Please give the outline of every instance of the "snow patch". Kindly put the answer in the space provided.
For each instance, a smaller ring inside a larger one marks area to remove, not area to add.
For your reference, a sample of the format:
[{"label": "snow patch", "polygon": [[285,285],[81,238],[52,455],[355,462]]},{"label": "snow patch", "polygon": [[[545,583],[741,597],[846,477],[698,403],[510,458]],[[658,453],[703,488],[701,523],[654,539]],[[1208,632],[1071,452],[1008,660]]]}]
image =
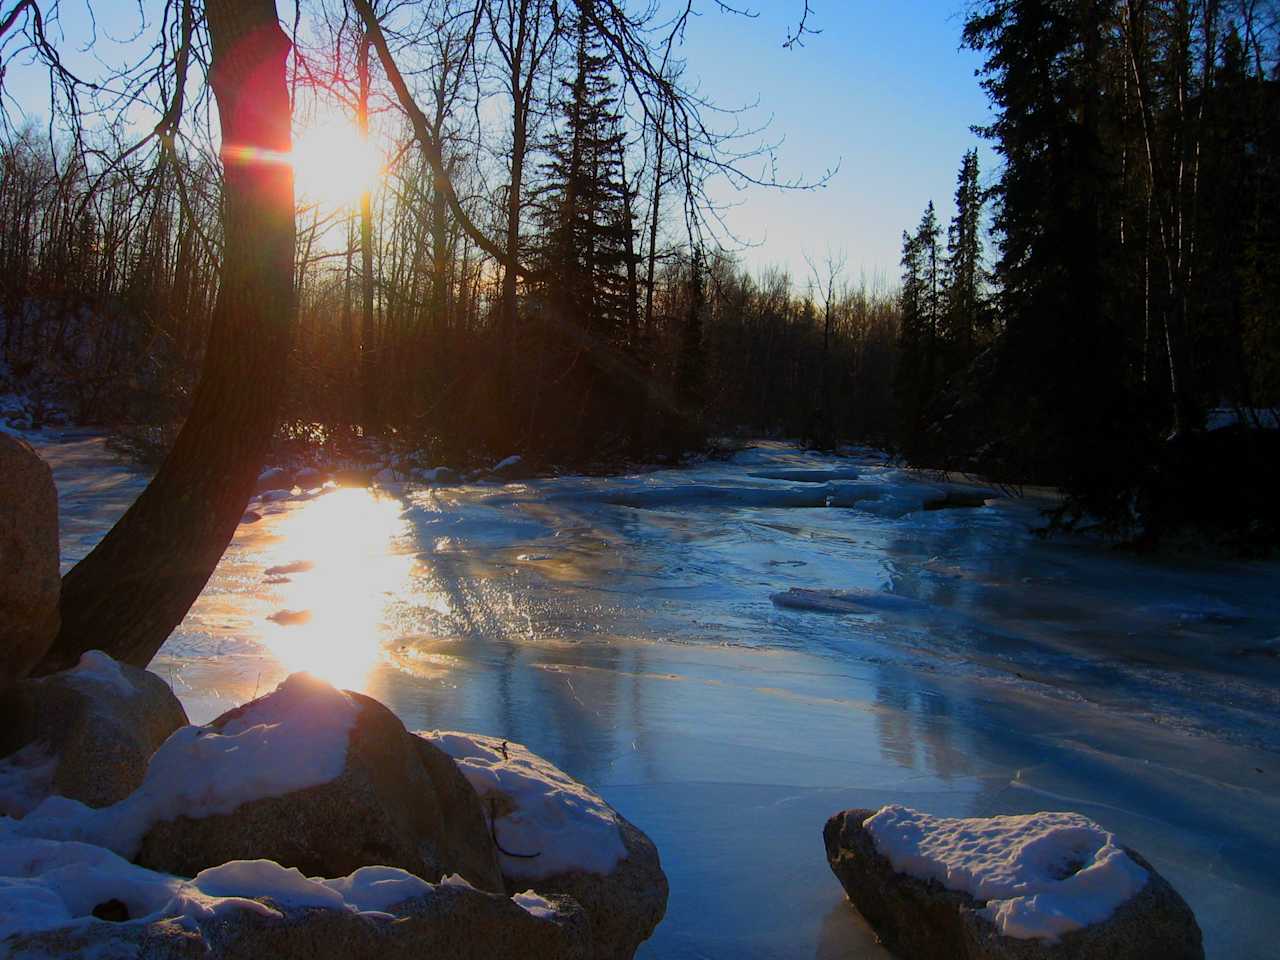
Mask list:
[{"label": "snow patch", "polygon": [[0,816],[19,818],[25,815],[41,803],[52,791],[52,784],[58,765],[58,758],[50,753],[46,745],[39,743],[32,743],[0,760]]},{"label": "snow patch", "polygon": [[[367,866],[359,869],[345,878],[321,881],[323,885],[335,892],[343,901],[363,912],[387,912],[389,908],[405,900],[425,895],[432,890],[432,885],[405,870],[387,866]],[[445,885],[452,885],[448,877],[440,881]]]},{"label": "snow patch", "polygon": [[1044,812],[1029,815],[971,819],[936,818],[895,804],[882,808],[863,823],[879,851],[898,872],[943,885],[987,902],[981,913],[1003,935],[1020,939],[1057,940],[1061,935],[1108,919],[1118,907],[1143,889],[1149,876],[1116,842],[1115,836],[1081,814]]},{"label": "snow patch", "polygon": [[527,891],[513,895],[511,899],[519,906],[535,917],[545,919],[555,916],[557,911],[552,903],[532,890]]},{"label": "snow patch", "polygon": [[493,825],[505,874],[532,880],[567,872],[580,872],[609,875],[627,854],[615,815],[602,798],[520,744],[480,735],[437,731],[418,734],[450,755],[481,798],[488,814],[497,817]]},{"label": "snow patch", "polygon": [[67,679],[74,681],[86,681],[107,686],[114,692],[126,697],[132,697],[136,691],[133,684],[120,668],[119,664],[106,653],[96,650],[90,650],[82,654],[76,666],[66,672]]},{"label": "snow patch", "polygon": [[332,781],[345,767],[349,734],[360,709],[348,695],[305,674],[293,674],[272,693],[246,705],[219,728],[188,726],[175,731],[153,755],[142,785],[128,797],[111,806],[95,809],[61,796],[49,797],[19,822],[0,820],[0,841],[10,842],[10,835],[94,843],[131,858],[152,824],[182,816],[197,818],[230,813],[243,804],[264,797],[281,795]]},{"label": "snow patch", "polygon": [[[203,870],[192,879],[191,885],[205,895],[217,898],[242,897],[268,897],[284,907],[340,909],[346,905],[343,893],[319,880],[308,879],[296,868],[286,868],[273,861],[260,859],[235,861]],[[353,881],[355,874],[334,883],[349,884]]]},{"label": "snow patch", "polygon": [[0,848],[0,941],[7,937],[100,922],[92,917],[93,907],[113,899],[124,902],[132,922],[147,923],[167,917],[196,921],[211,919],[230,909],[251,909],[267,915],[277,915],[271,908],[247,897],[259,893],[255,891],[224,898],[202,889],[198,878],[190,882],[142,868],[101,847],[83,843],[26,838],[18,840],[8,839]]}]

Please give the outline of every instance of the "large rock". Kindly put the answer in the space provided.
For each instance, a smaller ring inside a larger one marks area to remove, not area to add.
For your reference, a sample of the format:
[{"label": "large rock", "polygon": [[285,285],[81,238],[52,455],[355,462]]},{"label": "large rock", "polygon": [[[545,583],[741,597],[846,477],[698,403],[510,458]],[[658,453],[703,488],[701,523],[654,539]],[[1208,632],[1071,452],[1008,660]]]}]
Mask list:
[{"label": "large rock", "polygon": [[[423,761],[424,754],[392,712],[369,697],[346,692],[359,708],[346,744],[345,764],[337,776],[317,785],[248,800],[230,811],[197,816],[181,815],[154,823],[143,837],[135,862],[155,870],[191,876],[203,869],[234,860],[270,859],[313,876],[342,876],[363,866],[384,865],[402,868],[430,882],[456,872],[480,889],[499,892],[504,889],[495,851],[475,795],[461,778],[433,777]],[[261,709],[257,700],[221,716],[206,729],[215,734],[246,711]]]},{"label": "large rock", "polygon": [[980,914],[986,902],[945,887],[935,880],[923,880],[895,871],[889,860],[878,851],[874,838],[863,825],[874,811],[854,809],[834,815],[825,826],[824,836],[829,864],[853,903],[891,951],[910,960],[1194,960],[1204,960],[1201,934],[1192,912],[1175,890],[1137,852],[1124,848],[1129,857],[1150,874],[1146,885],[1105,920],[1062,935],[1056,942],[1042,939],[1019,939],[1001,935],[991,921]]},{"label": "large rock", "polygon": [[25,441],[0,432],[0,689],[26,676],[53,643],[59,627],[58,603],[60,591],[58,525],[56,491],[50,469]]},{"label": "large rock", "polygon": [[531,912],[507,898],[458,885],[437,885],[432,891],[371,914],[346,909],[298,908],[259,896],[258,902],[275,909],[275,916],[248,909],[219,910],[212,918],[160,919],[142,923],[89,922],[40,933],[13,936],[0,942],[0,954],[15,960],[54,960],[89,957],[99,960],[346,960],[419,960],[426,957],[447,957],[456,960],[498,960],[505,957],[526,960],[586,960],[590,955],[590,927],[584,912],[570,900],[550,900]]},{"label": "large rock", "polygon": [[[641,943],[648,939],[664,917],[669,890],[656,847],[648,837],[614,810],[628,855],[606,876],[578,871],[559,873],[532,882],[539,893],[573,898],[582,906],[591,922],[593,949],[591,955],[596,960],[630,960]],[[511,876],[507,880],[509,889],[526,886],[528,882]]]},{"label": "large rock", "polygon": [[520,744],[480,735],[436,732],[419,736],[449,753],[480,796],[498,844],[499,858],[508,894],[530,889],[546,895],[570,897],[582,905],[591,922],[594,960],[627,960],[651,934],[665,914],[669,890],[656,847],[644,834],[589,789]]},{"label": "large rock", "polygon": [[125,798],[143,782],[150,756],[176,730],[188,724],[184,709],[166,683],[150,672],[114,661],[100,652],[89,651],[75,668],[39,678],[26,678],[0,694],[0,763],[11,788],[0,792],[0,814],[19,817],[50,793],[60,794],[94,807],[106,806]]}]

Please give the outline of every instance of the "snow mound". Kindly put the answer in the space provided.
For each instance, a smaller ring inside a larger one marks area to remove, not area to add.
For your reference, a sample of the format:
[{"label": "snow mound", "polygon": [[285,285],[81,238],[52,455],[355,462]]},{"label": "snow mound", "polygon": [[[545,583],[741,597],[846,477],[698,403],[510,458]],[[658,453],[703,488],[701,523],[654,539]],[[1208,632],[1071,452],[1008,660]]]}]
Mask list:
[{"label": "snow mound", "polygon": [[[114,899],[125,904],[131,924],[143,925],[160,920],[176,920],[192,930],[233,910],[247,909],[268,916],[279,916],[279,912],[260,900],[265,898],[285,908],[321,908],[389,918],[389,909],[407,900],[429,895],[439,886],[468,885],[456,874],[433,885],[402,869],[384,866],[364,867],[345,877],[333,879],[307,878],[298,870],[267,860],[234,861],[202,871],[190,880],[145,869],[106,849],[85,843],[26,838],[0,844],[0,954],[6,937],[103,922],[93,917],[93,908]],[[533,893],[524,893],[511,898],[533,916],[550,917],[556,913],[554,905]]]},{"label": "snow mound", "polygon": [[58,766],[58,758],[50,752],[45,744],[37,742],[28,745],[0,760],[0,816],[21,817],[34,808],[51,793],[53,780]]},{"label": "snow mound", "polygon": [[82,654],[76,666],[68,670],[68,677],[76,681],[102,684],[110,687],[114,692],[126,697],[132,697],[136,692],[132,683],[120,668],[119,664],[107,654],[97,650],[90,650]]},{"label": "snow mound", "polygon": [[176,730],[152,756],[143,784],[127,798],[111,806],[95,809],[60,796],[49,797],[19,822],[0,820],[0,841],[9,842],[9,835],[94,843],[131,858],[152,824],[182,816],[196,818],[230,813],[243,804],[264,797],[281,795],[334,780],[345,767],[348,738],[360,709],[348,695],[305,674],[293,674],[272,693],[244,706],[218,728],[189,726]]},{"label": "snow mound", "polygon": [[785,592],[773,594],[770,599],[777,607],[813,612],[839,614],[856,614],[874,612],[915,610],[923,606],[922,602],[913,598],[880,591],[860,589],[838,590],[822,590],[803,588],[792,588]]},{"label": "snow mound", "polygon": [[193,922],[210,919],[229,909],[250,909],[273,916],[277,912],[247,895],[273,895],[275,891],[267,888],[228,898],[202,889],[199,876],[192,882],[144,869],[97,845],[30,838],[18,840],[8,838],[0,848],[0,941],[14,934],[33,933],[69,926],[99,922],[92,917],[93,907],[113,899],[123,902],[134,922],[149,922],[163,918],[177,918]]},{"label": "snow mound", "polygon": [[980,912],[1003,935],[1016,938],[1056,940],[1061,935],[1108,919],[1116,909],[1143,889],[1149,874],[1126,854],[1113,835],[1081,814],[1045,812],[1028,815],[970,819],[937,818],[897,805],[885,806],[863,823],[879,850],[898,872],[937,883],[988,903]]},{"label": "snow mound", "polygon": [[509,876],[536,879],[569,872],[583,872],[608,876],[627,855],[618,823],[608,805],[586,787],[522,745],[479,735],[434,731],[419,734],[451,756],[495,819],[493,826],[500,849],[502,871]]}]

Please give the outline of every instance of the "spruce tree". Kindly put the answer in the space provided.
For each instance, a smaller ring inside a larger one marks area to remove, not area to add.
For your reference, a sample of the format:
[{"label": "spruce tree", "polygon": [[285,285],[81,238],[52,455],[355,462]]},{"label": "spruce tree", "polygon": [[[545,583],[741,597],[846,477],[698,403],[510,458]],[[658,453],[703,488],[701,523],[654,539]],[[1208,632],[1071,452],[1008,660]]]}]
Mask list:
[{"label": "spruce tree", "polygon": [[1072,509],[1113,518],[1125,513],[1127,490],[1143,458],[1138,416],[1127,380],[1121,310],[1115,295],[1117,177],[1112,156],[1103,151],[1105,4],[1091,0],[1002,0],[982,3],[969,14],[964,33],[966,45],[986,55],[982,80],[996,110],[995,121],[984,130],[1005,162],[996,190],[995,226],[999,236],[999,307],[1004,327],[997,362],[988,383],[988,443],[1000,451],[991,468],[1063,483],[1072,496]]},{"label": "spruce tree", "polygon": [[546,181],[537,196],[546,239],[542,253],[551,319],[551,349],[577,372],[564,380],[569,426],[579,453],[598,448],[599,434],[619,435],[627,430],[628,419],[618,416],[615,402],[623,376],[628,338],[634,331],[634,301],[630,278],[635,245],[622,164],[625,145],[613,66],[586,12],[579,10],[570,24],[576,42],[572,77],[562,82],[558,127],[545,146],[549,160],[542,166]]},{"label": "spruce tree", "polygon": [[967,365],[973,358],[978,327],[983,323],[983,295],[984,277],[982,258],[981,218],[985,197],[979,183],[979,169],[977,149],[965,152],[958,178],[955,199],[956,211],[949,225],[945,263],[945,336],[948,343],[949,372]]}]

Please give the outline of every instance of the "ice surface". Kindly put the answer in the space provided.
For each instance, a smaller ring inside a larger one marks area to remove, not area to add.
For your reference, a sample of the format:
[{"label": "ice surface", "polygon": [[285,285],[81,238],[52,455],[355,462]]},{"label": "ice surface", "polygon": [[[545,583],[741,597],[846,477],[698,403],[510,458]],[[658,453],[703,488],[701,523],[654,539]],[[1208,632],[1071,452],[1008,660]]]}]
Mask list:
[{"label": "ice surface", "polygon": [[922,606],[921,602],[912,598],[882,591],[864,590],[816,590],[801,588],[793,588],[783,593],[774,594],[771,599],[774,604],[780,607],[818,612],[839,614],[902,610],[915,610]]},{"label": "ice surface", "polygon": [[[1270,960],[1280,936],[1280,835],[1280,660],[1266,644],[1280,634],[1280,564],[1139,558],[1082,538],[1039,539],[1031,531],[1053,499],[1036,490],[974,510],[922,511],[923,502],[965,485],[903,470],[866,451],[835,458],[765,443],[730,460],[618,477],[563,477],[512,486],[411,487],[397,499],[354,490],[272,505],[259,523],[241,527],[204,593],[151,667],[173,685],[192,719],[202,723],[303,669],[382,699],[412,728],[462,728],[524,743],[603,797],[655,839],[673,888],[667,916],[640,958],[884,957],[829,872],[818,841],[824,820],[839,809],[899,803],[955,818],[1073,809],[1105,824],[1155,865],[1195,909],[1212,960]],[[64,560],[82,557],[138,493],[146,478],[112,460],[96,437],[70,434],[38,440],[58,480]],[[876,491],[847,507],[793,507],[770,492],[824,486],[748,476],[787,470],[858,473],[858,478],[825,482]],[[834,616],[776,605],[770,598],[793,591],[867,591],[911,599],[917,605]],[[317,565],[285,586],[262,583],[265,568],[302,559]],[[309,624],[282,629],[266,619],[280,609],[311,610]],[[646,508],[615,504],[655,490]],[[699,498],[697,487],[749,493]]]},{"label": "ice surface", "polygon": [[1119,906],[1144,888],[1149,875],[1123,851],[1112,834],[1079,813],[1040,812],[1026,815],[959,819],[934,817],[896,804],[883,807],[863,823],[879,850],[899,873],[937,882],[987,903],[981,912],[1003,936],[1056,941],[1061,935],[1108,919]]},{"label": "ice surface", "polygon": [[434,731],[420,734],[451,756],[490,812],[498,814],[494,825],[504,873],[530,880],[572,871],[608,875],[627,854],[617,822],[604,800],[520,744],[472,734]]}]

